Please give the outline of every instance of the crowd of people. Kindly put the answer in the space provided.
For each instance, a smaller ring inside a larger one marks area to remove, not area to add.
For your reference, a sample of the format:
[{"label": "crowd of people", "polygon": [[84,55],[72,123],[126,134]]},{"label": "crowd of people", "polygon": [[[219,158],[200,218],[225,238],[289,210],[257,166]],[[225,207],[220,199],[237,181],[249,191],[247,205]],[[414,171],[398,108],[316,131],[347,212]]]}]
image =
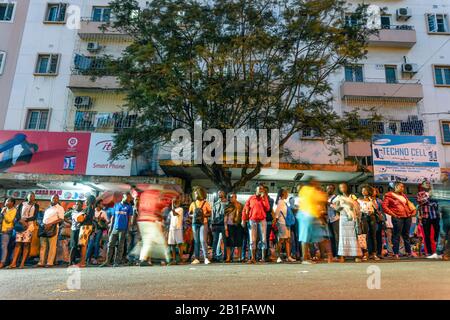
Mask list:
[{"label": "crowd of people", "polygon": [[[440,205],[433,197],[432,185],[426,181],[420,184],[414,202],[406,196],[404,183],[390,184],[390,190],[383,197],[376,188],[366,185],[361,188],[359,197],[351,193],[346,183],[328,185],[324,188],[314,179],[299,188],[298,193],[290,195],[287,189],[279,190],[276,199],[270,198],[267,186],[259,185],[245,203],[238,202],[238,194],[219,191],[214,201],[208,201],[206,190],[201,187],[193,187],[192,195],[176,193],[165,199],[157,189],[133,194],[126,192],[120,201],[111,206],[104,204],[102,198],[91,195],[84,201],[79,201],[66,211],[60,204],[58,195],[54,195],[48,208],[41,210],[32,191],[17,207],[15,199],[7,198],[0,214],[1,236],[1,253],[0,268],[51,267],[58,265],[85,267],[94,265],[102,267],[128,265],[149,266],[157,261],[164,265],[183,264],[247,262],[251,264],[268,262],[313,264],[351,261],[360,262],[371,260],[425,257],[448,260],[450,256],[450,206]],[[35,258],[29,254],[35,245],[39,247]]]}]

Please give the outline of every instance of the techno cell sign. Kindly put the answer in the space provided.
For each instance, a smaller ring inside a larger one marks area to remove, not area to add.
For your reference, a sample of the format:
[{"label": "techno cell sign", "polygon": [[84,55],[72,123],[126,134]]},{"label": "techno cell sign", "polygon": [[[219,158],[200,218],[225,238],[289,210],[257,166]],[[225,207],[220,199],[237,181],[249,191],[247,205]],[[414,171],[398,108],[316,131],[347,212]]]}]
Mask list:
[{"label": "techno cell sign", "polygon": [[440,183],[440,178],[441,174],[438,160],[436,140],[436,136],[410,136],[388,135],[374,135],[372,139],[372,147],[375,182],[380,182],[401,181],[405,183],[417,183],[421,182],[425,179],[433,183]]}]

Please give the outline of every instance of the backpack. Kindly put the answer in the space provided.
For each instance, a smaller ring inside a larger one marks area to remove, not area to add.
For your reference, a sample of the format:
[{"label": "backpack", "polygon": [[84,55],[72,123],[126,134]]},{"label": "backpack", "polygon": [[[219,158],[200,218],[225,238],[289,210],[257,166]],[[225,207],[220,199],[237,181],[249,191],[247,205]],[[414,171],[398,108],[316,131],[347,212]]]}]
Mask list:
[{"label": "backpack", "polygon": [[206,202],[205,200],[201,206],[202,207],[197,207],[196,201],[194,201],[195,209],[193,215],[193,223],[197,225],[203,225],[204,223],[204,219],[203,206],[204,206]]},{"label": "backpack", "polygon": [[295,216],[293,215],[292,210],[288,205],[287,207],[287,212],[286,216],[280,211],[283,216],[284,217],[286,226],[289,227],[294,226],[296,222]]}]

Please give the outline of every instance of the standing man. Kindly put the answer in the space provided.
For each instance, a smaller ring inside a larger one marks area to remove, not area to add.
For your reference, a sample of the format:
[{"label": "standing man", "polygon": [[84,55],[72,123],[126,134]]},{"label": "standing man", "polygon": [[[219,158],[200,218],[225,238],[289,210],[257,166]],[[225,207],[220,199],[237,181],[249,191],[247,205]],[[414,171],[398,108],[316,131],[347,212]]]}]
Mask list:
[{"label": "standing man", "polygon": [[114,259],[114,266],[118,266],[122,263],[123,259],[124,246],[126,239],[128,229],[129,231],[130,217],[132,216],[133,212],[132,208],[130,204],[133,199],[129,191],[123,195],[122,201],[114,205],[114,212],[112,217],[110,230],[109,234],[109,238],[107,256],[107,260],[100,267],[110,266],[112,262],[115,246],[118,245],[117,252]]},{"label": "standing man", "polygon": [[405,188],[403,183],[397,182],[394,186],[394,192],[391,191],[386,194],[382,205],[384,212],[392,217],[393,228],[393,244],[394,258],[399,259],[400,236],[403,239],[406,253],[411,257],[412,254],[409,235],[411,227],[411,217],[415,215],[416,211],[414,206],[408,199],[404,192]]},{"label": "standing man", "polygon": [[326,187],[328,197],[327,204],[327,214],[328,226],[331,234],[331,238],[332,252],[334,257],[337,257],[338,250],[339,244],[339,215],[332,205],[333,201],[337,196],[335,192],[335,187],[332,183]]},{"label": "standing man", "polygon": [[269,210],[266,211],[266,259],[270,259],[271,255],[270,246],[270,236],[272,229],[274,212],[273,209],[274,205],[274,201],[269,195],[269,190],[267,186],[264,186],[265,195],[267,196],[269,204]]},{"label": "standing man", "polygon": [[417,195],[418,210],[419,216],[419,220],[421,220],[424,232],[426,249],[428,256],[431,256],[433,253],[431,232],[431,228],[433,228],[434,234],[434,239],[433,239],[436,244],[438,243],[440,228],[439,209],[438,204],[436,200],[432,198],[432,191],[431,184],[425,180],[419,186],[419,191]]},{"label": "standing man", "polygon": [[220,247],[219,239],[221,234],[224,244],[224,248],[223,252],[226,252],[225,245],[225,227],[224,223],[225,209],[227,207],[228,203],[225,192],[221,189],[218,193],[219,199],[214,203],[212,211],[211,222],[211,227],[213,236],[212,253],[212,262],[217,262],[223,259],[219,253],[220,251]]},{"label": "standing man", "polygon": [[45,210],[42,221],[43,225],[41,227],[43,232],[40,231],[40,258],[37,267],[53,267],[56,255],[58,234],[59,234],[59,223],[64,220],[64,209],[59,203],[59,195],[53,195],[51,199],[51,203],[50,207]]},{"label": "standing man", "polygon": [[69,211],[66,215],[71,217],[71,226],[70,249],[70,260],[69,265],[76,265],[76,257],[79,252],[79,240],[81,224],[83,217],[81,217],[83,214],[83,203],[81,200],[77,200],[75,207]]},{"label": "standing man", "polygon": [[242,218],[242,225],[245,229],[248,222],[249,226],[249,230],[250,244],[252,256],[248,263],[256,263],[256,253],[258,234],[258,232],[261,240],[261,262],[265,262],[266,242],[266,213],[270,208],[269,202],[263,186],[258,186],[256,189],[256,193],[249,198],[244,206]]}]

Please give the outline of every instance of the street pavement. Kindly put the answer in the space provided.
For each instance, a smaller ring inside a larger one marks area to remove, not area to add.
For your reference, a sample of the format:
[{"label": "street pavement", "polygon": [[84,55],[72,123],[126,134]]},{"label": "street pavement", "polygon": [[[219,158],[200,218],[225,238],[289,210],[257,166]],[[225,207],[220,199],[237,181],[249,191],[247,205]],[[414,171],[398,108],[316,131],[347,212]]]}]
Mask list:
[{"label": "street pavement", "polygon": [[[181,265],[171,266],[133,267],[69,269],[64,268],[42,269],[30,268],[22,270],[0,270],[0,299],[167,299],[192,299],[196,300],[213,299],[278,299],[400,299],[450,299],[450,262],[422,260],[408,260],[406,261],[384,261],[377,263],[340,263],[308,265],[296,263],[246,265],[242,264]],[[377,280],[378,270],[380,275],[379,282]]]}]

